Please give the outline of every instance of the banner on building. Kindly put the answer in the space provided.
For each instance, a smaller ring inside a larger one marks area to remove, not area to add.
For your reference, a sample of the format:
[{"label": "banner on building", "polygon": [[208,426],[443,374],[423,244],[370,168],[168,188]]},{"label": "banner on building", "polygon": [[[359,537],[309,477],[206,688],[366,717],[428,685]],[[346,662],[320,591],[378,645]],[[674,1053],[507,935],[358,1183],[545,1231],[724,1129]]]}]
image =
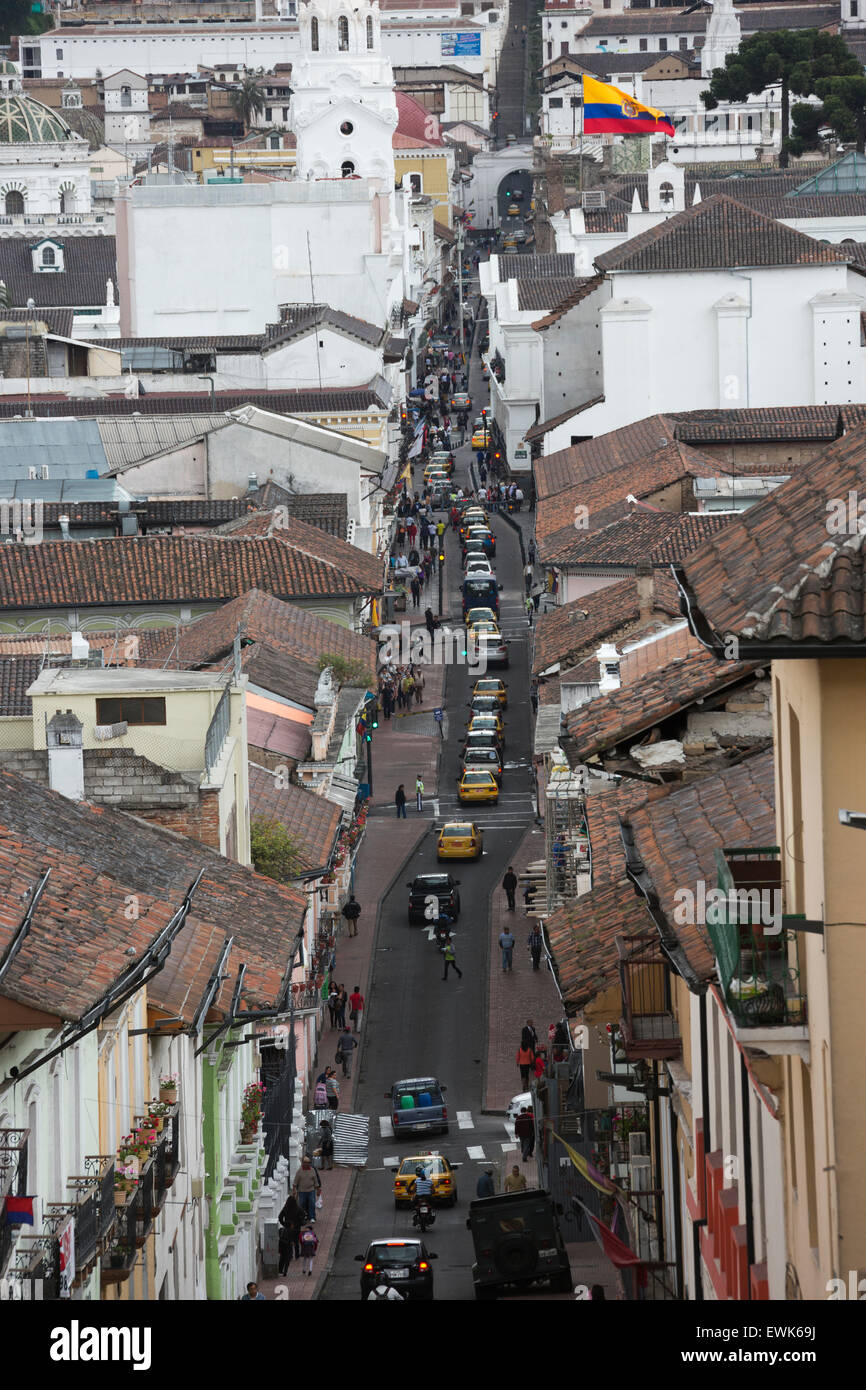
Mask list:
[{"label": "banner on building", "polygon": [[70,1216],[58,1234],[59,1250],[59,1289],[60,1297],[65,1298],[71,1297],[72,1286],[75,1278],[75,1234],[74,1217]]},{"label": "banner on building", "polygon": [[465,56],[481,57],[481,32],[476,32],[441,33],[441,57]]}]

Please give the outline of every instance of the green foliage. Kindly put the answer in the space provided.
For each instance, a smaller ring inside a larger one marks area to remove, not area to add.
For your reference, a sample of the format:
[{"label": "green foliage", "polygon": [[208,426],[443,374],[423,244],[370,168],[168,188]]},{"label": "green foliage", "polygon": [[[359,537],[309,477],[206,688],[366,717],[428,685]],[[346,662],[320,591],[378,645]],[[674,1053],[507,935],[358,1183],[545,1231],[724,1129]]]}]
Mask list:
[{"label": "green foliage", "polygon": [[259,80],[262,72],[245,72],[240,82],[231,86],[230,103],[235,114],[243,123],[246,130],[250,127],[253,116],[262,112],[265,107],[265,95]]},{"label": "green foliage", "polygon": [[322,671],[329,666],[332,670],[334,682],[341,687],[365,687],[369,689],[375,689],[375,677],[371,671],[362,661],[355,659],[349,659],[337,654],[325,654],[318,660],[318,669]]},{"label": "green foliage", "polygon": [[815,82],[815,94],[821,99],[822,105],[817,107],[799,103],[792,108],[793,130],[790,147],[794,154],[800,154],[806,150],[816,148],[820,143],[818,132],[822,127],[830,127],[838,141],[855,144],[860,154],[866,151],[866,78],[862,73],[858,75],[832,76],[820,78]]},{"label": "green foliage", "polygon": [[782,144],[780,166],[787,167],[790,145],[790,94],[802,96],[816,95],[820,80],[856,76],[862,73],[862,66],[841,36],[809,29],[800,31],[782,30],[751,35],[742,42],[736,52],[727,56],[724,67],[713,70],[709,89],[700,94],[706,110],[715,110],[721,101],[742,102],[776,84],[780,85],[782,124]]},{"label": "green foliage", "polygon": [[258,873],[274,878],[277,882],[286,883],[298,877],[303,867],[299,848],[296,841],[279,822],[253,818],[250,825],[251,855],[253,866]]},{"label": "green foliage", "polygon": [[8,44],[15,35],[38,34],[53,27],[54,19],[52,13],[32,13],[32,0],[0,0],[0,43]]}]

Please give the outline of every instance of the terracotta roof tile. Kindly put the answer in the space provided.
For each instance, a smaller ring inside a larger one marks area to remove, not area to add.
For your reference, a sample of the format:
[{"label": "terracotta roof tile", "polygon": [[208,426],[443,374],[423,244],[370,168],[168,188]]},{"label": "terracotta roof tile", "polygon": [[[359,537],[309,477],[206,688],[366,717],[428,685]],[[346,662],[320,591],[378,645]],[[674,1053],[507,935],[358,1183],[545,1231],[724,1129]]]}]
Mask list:
[{"label": "terracotta roof tile", "polygon": [[576,532],[569,549],[568,565],[608,567],[644,564],[663,565],[684,557],[703,543],[706,537],[726,525],[731,513],[677,513],[633,507],[626,516],[596,531]]},{"label": "terracotta roof tile", "polygon": [[318,796],[306,788],[292,784],[287,784],[272,771],[252,762],[249,767],[250,817],[281,824],[295,840],[304,869],[309,871],[327,865],[331,854],[342,814],[341,808],[324,797]]},{"label": "terracotta roof tile", "polygon": [[[533,670],[536,675],[558,662],[565,668],[596,648],[601,641],[610,639],[632,629],[641,617],[641,602],[637,579],[625,579],[618,583],[608,585],[542,614],[536,626]],[[675,585],[669,575],[659,570],[654,574],[651,611],[674,617],[680,617],[679,596]]]},{"label": "terracotta roof tile", "polygon": [[[388,410],[388,405],[371,386],[362,388],[289,391],[257,390],[227,392],[217,391],[212,401],[209,392],[153,392],[132,398],[108,396],[95,399],[33,393],[30,400],[36,418],[129,415],[135,414],[184,415],[197,412],[208,413],[237,410],[249,404],[279,414],[297,415],[358,413]],[[0,419],[24,414],[24,398],[5,395],[0,400]],[[5,240],[0,238],[0,248]]]},{"label": "terracotta roof tile", "polygon": [[32,655],[8,656],[0,656],[0,717],[30,716],[32,712],[32,702],[25,693],[29,687],[37,678],[42,667],[42,657],[36,653]]}]

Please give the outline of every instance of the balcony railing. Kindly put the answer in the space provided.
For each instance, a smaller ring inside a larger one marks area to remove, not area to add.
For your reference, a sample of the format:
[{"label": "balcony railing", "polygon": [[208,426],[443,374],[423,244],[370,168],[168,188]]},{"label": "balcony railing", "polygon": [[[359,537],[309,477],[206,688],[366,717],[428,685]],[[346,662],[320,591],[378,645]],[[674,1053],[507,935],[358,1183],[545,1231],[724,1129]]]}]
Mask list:
[{"label": "balcony railing", "polygon": [[753,1029],[803,1027],[807,1021],[807,1000],[801,977],[800,944],[797,932],[783,928],[780,853],[778,847],[732,848],[717,851],[718,885],[725,900],[707,908],[707,928],[714,945],[720,981],[728,1009],[738,1026]]},{"label": "balcony railing", "polygon": [[165,1189],[170,1188],[174,1182],[181,1165],[179,1115],[179,1107],[176,1102],[169,1115],[165,1117],[164,1130],[165,1136],[163,1182]]},{"label": "balcony railing", "polygon": [[6,1199],[10,1196],[25,1196],[27,1189],[27,1161],[29,1129],[23,1128],[0,1128],[0,1277],[3,1274],[14,1243],[14,1227],[7,1222]]},{"label": "balcony railing", "polygon": [[669,970],[657,932],[646,931],[630,937],[617,937],[623,1013],[621,1021],[621,1033],[626,1060],[630,1062],[646,1059],[676,1059],[682,1054],[682,1041],[678,1024],[671,1007]]}]

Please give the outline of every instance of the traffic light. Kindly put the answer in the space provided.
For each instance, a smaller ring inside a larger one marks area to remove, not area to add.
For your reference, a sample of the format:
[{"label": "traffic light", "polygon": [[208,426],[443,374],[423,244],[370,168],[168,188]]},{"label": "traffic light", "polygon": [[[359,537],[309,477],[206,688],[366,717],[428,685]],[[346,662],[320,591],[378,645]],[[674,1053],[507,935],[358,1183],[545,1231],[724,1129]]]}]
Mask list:
[{"label": "traffic light", "polygon": [[501,461],[501,453],[498,451],[496,451],[493,456],[495,461],[497,462]]},{"label": "traffic light", "polygon": [[512,191],[510,190],[506,190],[506,197],[510,199],[512,196]]},{"label": "traffic light", "polygon": [[364,737],[367,744],[372,743],[372,734],[367,730]]},{"label": "traffic light", "polygon": [[440,551],[438,558],[440,565],[444,563],[446,558],[444,552]]},{"label": "traffic light", "polygon": [[376,729],[379,727],[378,714],[378,708],[375,706],[372,712],[371,725],[372,729]]},{"label": "traffic light", "polygon": [[487,412],[486,408],[483,408],[481,412],[482,418],[486,419]]}]

